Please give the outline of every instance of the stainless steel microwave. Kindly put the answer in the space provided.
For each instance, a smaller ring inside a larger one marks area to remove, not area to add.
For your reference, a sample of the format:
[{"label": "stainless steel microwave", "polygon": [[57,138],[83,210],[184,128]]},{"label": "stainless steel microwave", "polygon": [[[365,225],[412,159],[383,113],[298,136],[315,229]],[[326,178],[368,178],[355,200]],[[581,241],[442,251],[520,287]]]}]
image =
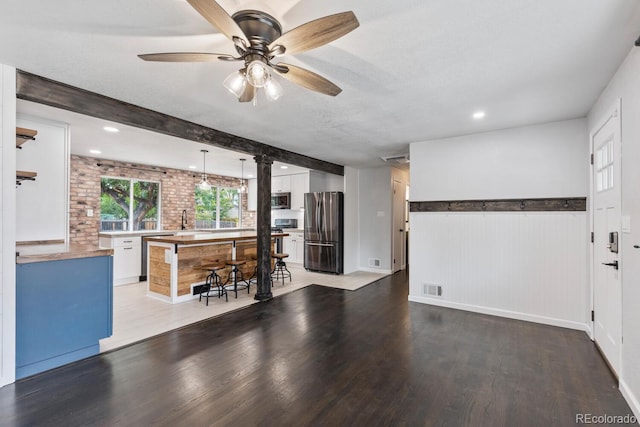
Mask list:
[{"label": "stainless steel microwave", "polygon": [[271,193],[271,209],[291,209],[291,193],[288,192],[284,193]]}]

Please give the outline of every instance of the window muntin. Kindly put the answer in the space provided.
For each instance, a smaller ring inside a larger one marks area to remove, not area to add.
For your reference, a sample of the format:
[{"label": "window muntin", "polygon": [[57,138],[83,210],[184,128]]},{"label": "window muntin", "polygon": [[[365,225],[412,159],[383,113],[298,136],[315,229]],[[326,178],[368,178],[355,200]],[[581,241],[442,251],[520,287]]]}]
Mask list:
[{"label": "window muntin", "polygon": [[613,140],[611,137],[596,150],[596,166],[596,192],[602,192],[614,188],[614,147]]},{"label": "window muntin", "polygon": [[200,229],[234,228],[239,227],[240,209],[240,194],[237,188],[213,187],[209,190],[203,190],[196,186],[195,191],[196,219],[195,228]]}]

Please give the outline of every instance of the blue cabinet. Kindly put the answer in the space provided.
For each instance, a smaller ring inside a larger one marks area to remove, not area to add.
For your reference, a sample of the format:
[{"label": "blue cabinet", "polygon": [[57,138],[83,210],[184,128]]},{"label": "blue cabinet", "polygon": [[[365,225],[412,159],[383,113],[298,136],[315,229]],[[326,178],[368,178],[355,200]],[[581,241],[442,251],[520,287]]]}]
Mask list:
[{"label": "blue cabinet", "polygon": [[111,336],[113,321],[113,301],[112,256],[99,256],[94,257],[16,264],[16,378],[19,379],[99,353],[99,339]]}]

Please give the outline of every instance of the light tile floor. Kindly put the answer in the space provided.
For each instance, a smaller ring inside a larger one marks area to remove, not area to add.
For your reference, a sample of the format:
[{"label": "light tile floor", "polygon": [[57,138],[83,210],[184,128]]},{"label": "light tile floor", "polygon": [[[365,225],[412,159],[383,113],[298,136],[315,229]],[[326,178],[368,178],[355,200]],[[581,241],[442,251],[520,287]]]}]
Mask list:
[{"label": "light tile floor", "polygon": [[[239,291],[237,300],[233,293],[229,292],[229,301],[209,297],[209,306],[197,299],[179,304],[171,304],[146,296],[146,281],[138,283],[114,287],[114,314],[113,335],[100,341],[100,352],[112,350],[138,341],[212,317],[256,303],[254,299],[256,285],[252,285],[250,295],[244,290]],[[285,286],[280,282],[275,282],[272,290],[274,297],[314,284],[350,290],[355,290],[385,276],[385,274],[359,271],[345,275],[337,275],[308,272],[300,265],[286,264],[292,274],[292,281],[285,280]]]}]

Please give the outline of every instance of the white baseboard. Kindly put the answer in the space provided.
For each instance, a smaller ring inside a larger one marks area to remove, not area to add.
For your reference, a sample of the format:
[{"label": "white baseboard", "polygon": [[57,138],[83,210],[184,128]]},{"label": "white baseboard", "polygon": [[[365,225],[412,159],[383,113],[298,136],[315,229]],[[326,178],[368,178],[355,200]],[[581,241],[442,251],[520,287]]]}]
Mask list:
[{"label": "white baseboard", "polygon": [[198,299],[200,295],[193,295],[189,294],[173,298],[163,295],[151,291],[147,291],[147,296],[170,304],[177,304],[190,301],[194,299]]},{"label": "white baseboard", "polygon": [[379,269],[363,267],[359,267],[358,270],[359,271],[369,272],[373,273],[388,274],[386,275],[393,274],[393,272],[392,270],[384,269]]},{"label": "white baseboard", "polygon": [[133,277],[128,277],[115,280],[113,280],[113,286],[119,286],[123,285],[139,283],[140,282],[139,277],[140,276],[131,276]]},{"label": "white baseboard", "polygon": [[633,392],[630,389],[624,380],[620,378],[619,384],[619,388],[623,396],[631,408],[637,421],[640,425],[640,402]]},{"label": "white baseboard", "polygon": [[593,329],[593,322],[587,322],[585,325],[585,331],[589,337],[592,341],[594,340]]},{"label": "white baseboard", "polygon": [[588,328],[587,324],[578,322],[524,313],[467,304],[452,302],[434,298],[422,297],[409,295],[408,301],[450,308],[513,319],[526,321],[571,329],[580,330],[588,333]]}]

